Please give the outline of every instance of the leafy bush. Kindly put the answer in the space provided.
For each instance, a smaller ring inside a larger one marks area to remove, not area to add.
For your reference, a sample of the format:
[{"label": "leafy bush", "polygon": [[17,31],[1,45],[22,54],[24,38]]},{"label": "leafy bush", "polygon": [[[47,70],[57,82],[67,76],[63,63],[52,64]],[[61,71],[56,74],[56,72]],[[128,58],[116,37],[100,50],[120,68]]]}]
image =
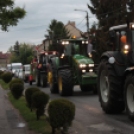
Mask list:
[{"label": "leafy bush", "polygon": [[32,105],[35,109],[36,107],[36,113],[37,121],[41,115],[44,115],[44,107],[45,109],[47,102],[48,104],[49,99],[49,95],[48,95],[45,93],[41,91],[36,91],[38,92],[34,92],[32,95]]},{"label": "leafy bush", "polygon": [[24,88],[22,84],[20,83],[15,83],[12,85],[11,92],[15,99],[19,99],[22,95]]},{"label": "leafy bush", "polygon": [[1,69],[0,71],[0,77],[1,79],[1,75],[4,73]]},{"label": "leafy bush", "polygon": [[16,78],[15,78],[11,80],[9,84],[9,88],[11,89],[13,84],[15,83],[19,83],[23,85],[24,88],[24,83],[22,79]]},{"label": "leafy bush", "polygon": [[37,91],[40,91],[40,89],[35,87],[29,87],[31,88],[27,88],[25,91],[25,98],[27,102],[28,106],[31,110],[32,112],[32,94]]},{"label": "leafy bush", "polygon": [[1,76],[1,80],[2,78],[5,83],[9,83],[12,79],[12,74],[9,72],[4,72]]},{"label": "leafy bush", "polygon": [[49,121],[52,128],[52,133],[54,134],[55,132],[55,128],[58,128],[63,127],[63,131],[67,131],[68,127],[70,126],[73,119],[74,119],[75,113],[75,105],[71,102],[65,99],[57,99],[52,101],[51,101],[48,107]]}]

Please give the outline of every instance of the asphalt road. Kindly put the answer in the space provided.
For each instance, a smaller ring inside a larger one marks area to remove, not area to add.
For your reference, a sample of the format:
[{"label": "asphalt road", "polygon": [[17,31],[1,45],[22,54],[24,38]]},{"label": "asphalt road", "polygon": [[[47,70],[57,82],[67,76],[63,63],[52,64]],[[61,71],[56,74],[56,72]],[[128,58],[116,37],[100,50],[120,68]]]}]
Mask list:
[{"label": "asphalt road", "polygon": [[[98,100],[98,96],[93,94],[92,92],[81,92],[79,86],[75,86],[74,89],[74,94],[73,96],[65,97],[67,99],[71,101],[75,104],[76,108],[75,118],[73,122],[71,127],[69,129],[69,134],[133,134],[134,132],[134,123],[129,120],[125,112],[121,114],[117,115],[108,115],[103,112],[100,106],[100,104]],[[41,90],[48,94],[49,94],[51,99],[61,98],[62,97],[58,94],[51,94],[49,88],[50,87],[44,88],[42,88],[40,87]],[[29,87],[29,84],[25,84],[26,87]],[[32,86],[36,86],[34,83]]]}]

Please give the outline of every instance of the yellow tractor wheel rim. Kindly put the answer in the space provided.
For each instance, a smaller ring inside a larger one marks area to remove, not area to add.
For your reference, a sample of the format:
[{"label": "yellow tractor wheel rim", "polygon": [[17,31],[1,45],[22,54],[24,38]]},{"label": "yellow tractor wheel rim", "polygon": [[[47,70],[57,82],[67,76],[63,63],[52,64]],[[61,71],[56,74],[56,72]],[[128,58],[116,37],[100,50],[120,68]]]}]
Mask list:
[{"label": "yellow tractor wheel rim", "polygon": [[62,78],[60,76],[58,79],[58,84],[59,90],[61,93],[62,89]]},{"label": "yellow tractor wheel rim", "polygon": [[48,83],[51,84],[52,84],[52,79],[53,75],[52,77],[52,72],[48,72]]}]

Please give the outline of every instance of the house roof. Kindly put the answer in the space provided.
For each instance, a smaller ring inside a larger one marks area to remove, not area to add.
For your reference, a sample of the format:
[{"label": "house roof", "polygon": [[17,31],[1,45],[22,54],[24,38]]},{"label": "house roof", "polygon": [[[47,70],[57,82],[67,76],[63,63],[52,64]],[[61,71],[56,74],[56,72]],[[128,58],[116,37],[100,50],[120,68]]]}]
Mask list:
[{"label": "house roof", "polygon": [[7,59],[10,55],[10,53],[4,53],[0,52],[0,59]]}]

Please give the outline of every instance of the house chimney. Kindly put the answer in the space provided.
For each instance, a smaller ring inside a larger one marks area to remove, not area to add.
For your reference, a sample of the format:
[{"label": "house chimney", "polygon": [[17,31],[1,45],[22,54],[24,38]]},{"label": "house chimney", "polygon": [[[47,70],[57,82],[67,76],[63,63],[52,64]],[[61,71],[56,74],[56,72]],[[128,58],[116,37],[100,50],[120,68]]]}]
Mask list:
[{"label": "house chimney", "polygon": [[67,23],[75,27],[75,21],[70,21]]}]

